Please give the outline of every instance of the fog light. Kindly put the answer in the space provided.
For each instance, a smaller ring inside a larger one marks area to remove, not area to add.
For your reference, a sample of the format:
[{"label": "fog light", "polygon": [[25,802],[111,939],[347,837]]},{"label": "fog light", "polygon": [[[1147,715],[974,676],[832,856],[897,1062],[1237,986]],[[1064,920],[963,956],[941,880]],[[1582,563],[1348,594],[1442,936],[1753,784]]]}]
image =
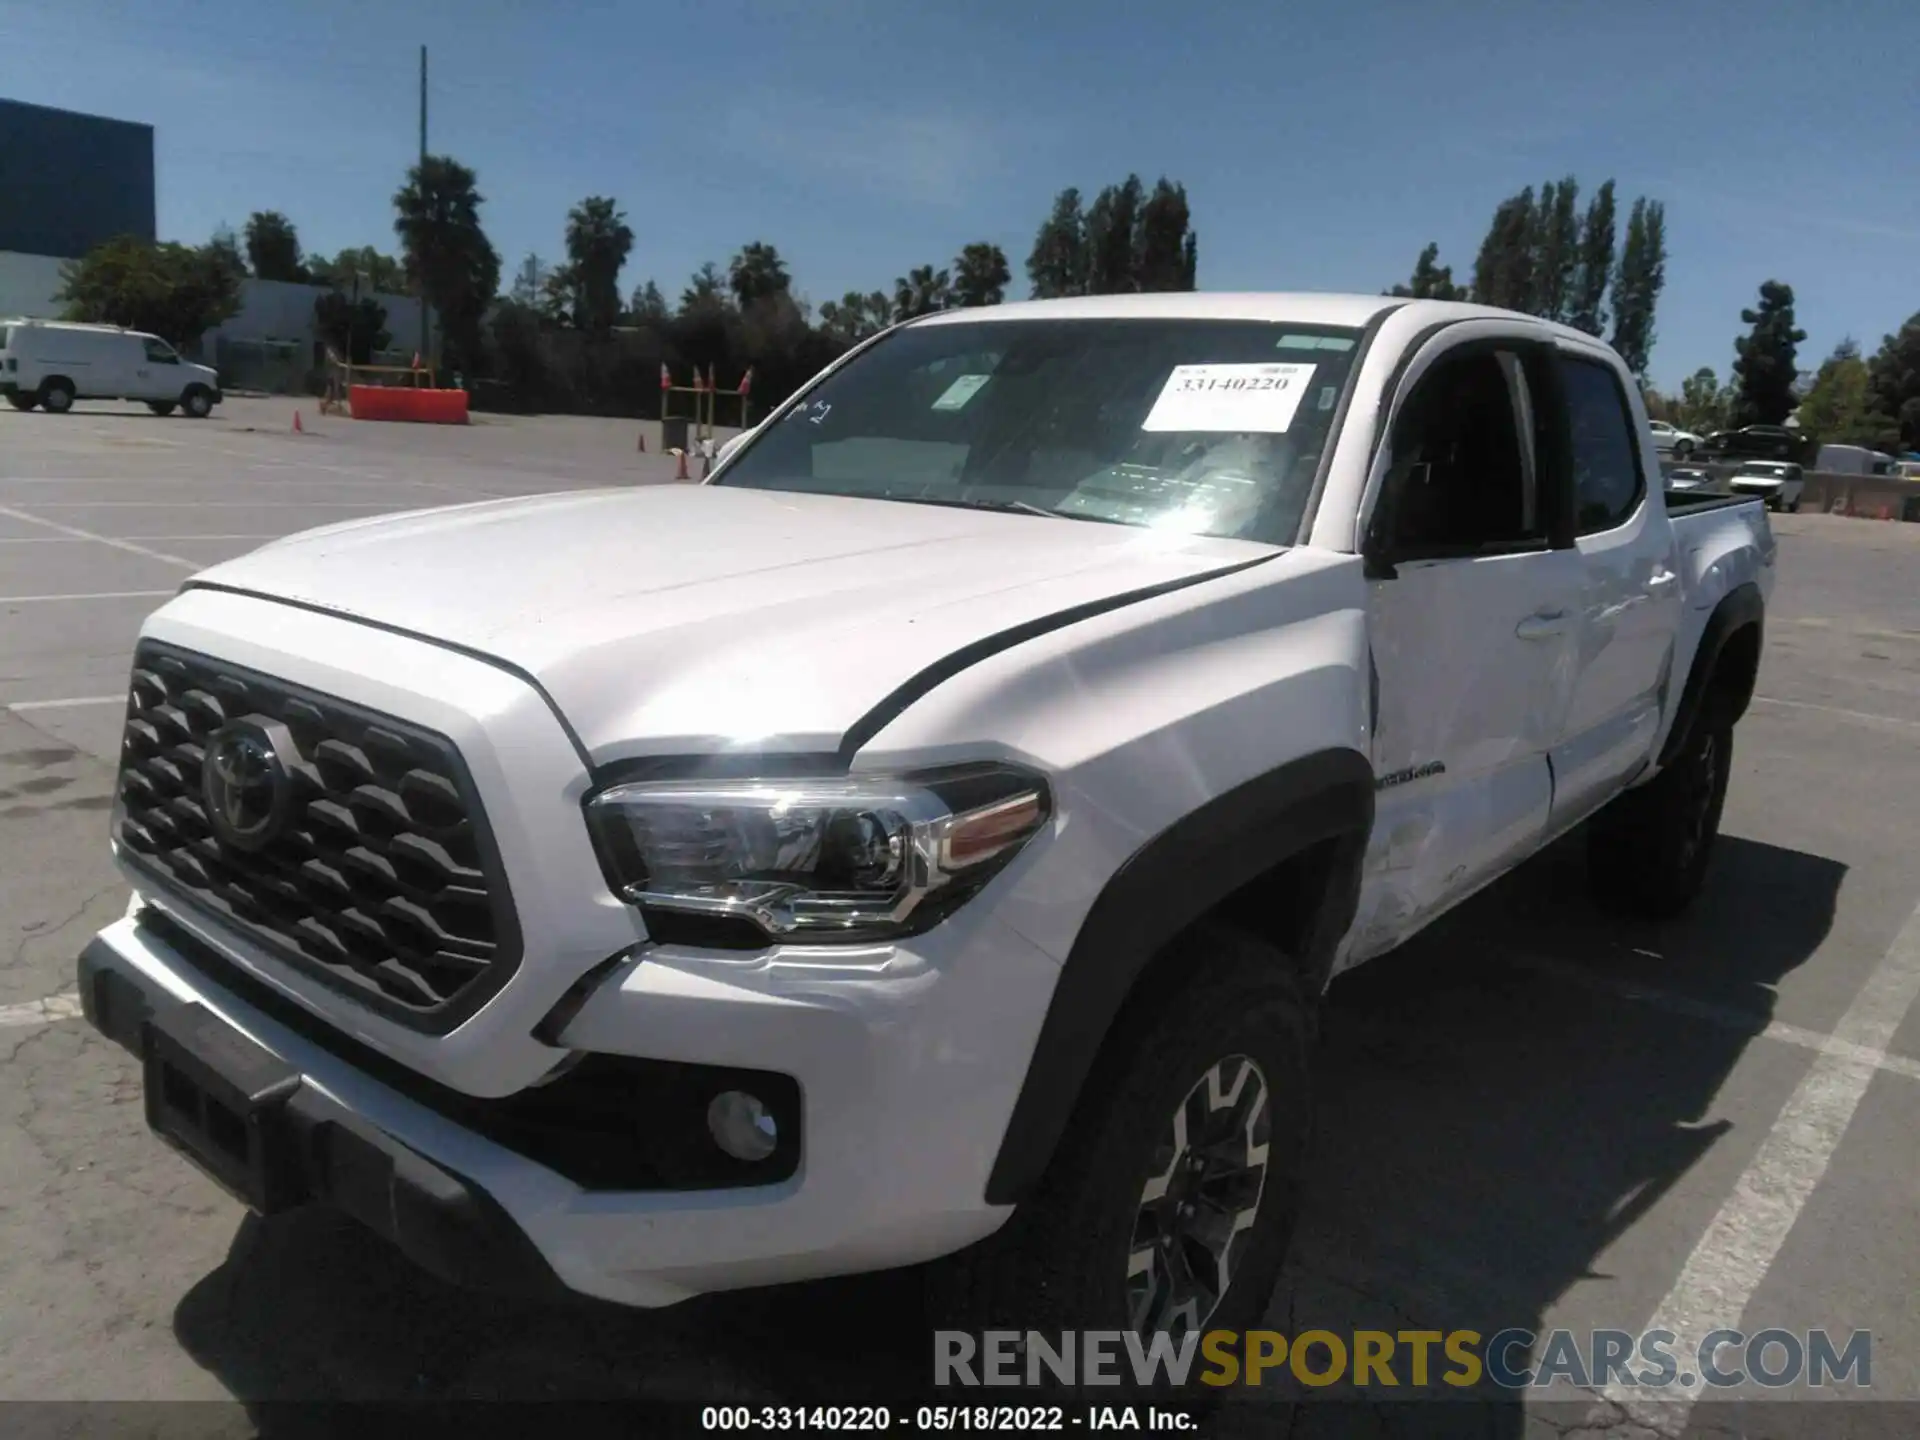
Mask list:
[{"label": "fog light", "polygon": [[746,1092],[731,1090],[717,1095],[707,1109],[707,1123],[714,1141],[726,1153],[738,1159],[751,1162],[765,1159],[773,1153],[777,1145],[778,1131],[775,1120],[758,1098]]}]

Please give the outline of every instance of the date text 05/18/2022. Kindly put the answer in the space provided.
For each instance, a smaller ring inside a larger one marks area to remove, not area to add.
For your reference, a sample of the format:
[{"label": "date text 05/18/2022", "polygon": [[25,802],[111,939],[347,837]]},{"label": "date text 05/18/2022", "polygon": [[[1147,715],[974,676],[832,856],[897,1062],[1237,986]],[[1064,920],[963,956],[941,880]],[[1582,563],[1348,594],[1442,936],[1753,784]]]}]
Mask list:
[{"label": "date text 05/18/2022", "polygon": [[1197,1418],[1186,1410],[1153,1406],[982,1405],[923,1405],[897,1414],[885,1406],[710,1406],[702,1409],[701,1428],[708,1431],[769,1432],[879,1432],[936,1433],[959,1432],[995,1433],[1094,1431],[1194,1432],[1199,1428]]}]

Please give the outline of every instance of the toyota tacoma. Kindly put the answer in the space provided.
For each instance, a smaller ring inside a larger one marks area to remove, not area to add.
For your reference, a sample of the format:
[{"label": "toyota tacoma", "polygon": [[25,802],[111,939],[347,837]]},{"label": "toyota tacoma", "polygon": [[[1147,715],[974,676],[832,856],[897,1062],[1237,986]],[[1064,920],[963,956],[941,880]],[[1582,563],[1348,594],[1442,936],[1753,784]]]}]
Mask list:
[{"label": "toyota tacoma", "polygon": [[145,623],[134,654],[111,840],[135,898],[78,960],[86,1016],[141,1060],[150,1126],[258,1212],[336,1206],[454,1282],[659,1307],[707,1292],[909,1266],[952,1322],[1173,1333],[1258,1323],[1287,1249],[1307,1130],[1316,1007],[1332,976],[1393,948],[1575,826],[1603,905],[1670,917],[1702,888],[1759,659],[1776,544],[1758,500],[1667,493],[1637,383],[1615,352],[1575,329],[1465,303],[1317,295],[1164,294],[1021,303],[923,316],[856,346],[730,447],[705,481],[507,499],[350,522],[284,539],[196,575]]}]

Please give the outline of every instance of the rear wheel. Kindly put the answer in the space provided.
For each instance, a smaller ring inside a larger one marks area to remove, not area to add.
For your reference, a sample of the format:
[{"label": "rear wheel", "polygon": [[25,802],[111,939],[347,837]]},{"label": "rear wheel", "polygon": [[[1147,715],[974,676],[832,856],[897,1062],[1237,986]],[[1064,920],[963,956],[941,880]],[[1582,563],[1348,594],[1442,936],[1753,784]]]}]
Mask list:
[{"label": "rear wheel", "polygon": [[1038,1330],[1101,1329],[1181,1335],[1213,1328],[1244,1329],[1258,1322],[1273,1292],[1289,1245],[1309,1125],[1308,1062],[1314,1012],[1286,955],[1247,934],[1223,924],[1204,923],[1174,943],[1179,953],[1166,958],[1192,977],[1179,992],[1126,1017],[1092,1075],[1053,1161],[1038,1187],[995,1236],[930,1268],[927,1296],[941,1328]]},{"label": "rear wheel", "polygon": [[38,402],[38,397],[30,393],[12,392],[7,395],[8,402],[17,410],[25,412],[34,409]]},{"label": "rear wheel", "polygon": [[71,409],[75,396],[71,383],[63,378],[52,378],[43,382],[39,395],[39,402],[49,413],[64,414]]},{"label": "rear wheel", "polygon": [[200,386],[192,386],[185,391],[180,402],[186,414],[191,418],[202,419],[209,415],[213,407],[213,398],[211,392]]},{"label": "rear wheel", "polygon": [[172,415],[177,407],[176,402],[168,401],[148,401],[147,406],[155,415],[164,417]]},{"label": "rear wheel", "polygon": [[1717,833],[1730,777],[1733,727],[1698,722],[1672,762],[1655,779],[1616,798],[1594,817],[1587,836],[1587,862],[1593,898],[1602,908],[1650,919],[1669,919],[1687,908],[1702,888]]}]

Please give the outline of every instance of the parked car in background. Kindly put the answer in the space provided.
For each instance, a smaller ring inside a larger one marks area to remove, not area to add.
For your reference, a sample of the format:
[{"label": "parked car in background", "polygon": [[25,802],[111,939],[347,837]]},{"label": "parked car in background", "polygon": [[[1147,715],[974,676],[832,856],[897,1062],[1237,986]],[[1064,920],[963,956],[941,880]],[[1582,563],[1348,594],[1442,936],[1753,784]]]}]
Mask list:
[{"label": "parked car in background", "polygon": [[1748,462],[1728,482],[1732,494],[1760,498],[1772,510],[1796,513],[1804,490],[1804,471],[1800,465],[1791,463]]},{"label": "parked car in background", "polygon": [[1678,428],[1664,421],[1650,421],[1649,426],[1656,450],[1663,456],[1670,455],[1681,460],[1690,457],[1702,444],[1702,436]]},{"label": "parked car in background", "polygon": [[1699,491],[1712,489],[1716,483],[1714,475],[1709,471],[1696,468],[1675,468],[1666,473],[1666,488],[1671,491]]},{"label": "parked car in background", "polygon": [[151,334],[105,325],[29,320],[0,321],[0,392],[17,411],[36,408],[63,415],[80,399],[112,399],[144,402],[158,415],[169,415],[177,408],[194,418],[205,418],[222,399],[217,371],[184,359],[167,341]]},{"label": "parked car in background", "polygon": [[1758,459],[1798,463],[1802,461],[1805,437],[1790,427],[1767,425],[1750,425],[1739,429],[1716,432],[1708,436],[1699,449],[1700,456],[1731,460]]}]

